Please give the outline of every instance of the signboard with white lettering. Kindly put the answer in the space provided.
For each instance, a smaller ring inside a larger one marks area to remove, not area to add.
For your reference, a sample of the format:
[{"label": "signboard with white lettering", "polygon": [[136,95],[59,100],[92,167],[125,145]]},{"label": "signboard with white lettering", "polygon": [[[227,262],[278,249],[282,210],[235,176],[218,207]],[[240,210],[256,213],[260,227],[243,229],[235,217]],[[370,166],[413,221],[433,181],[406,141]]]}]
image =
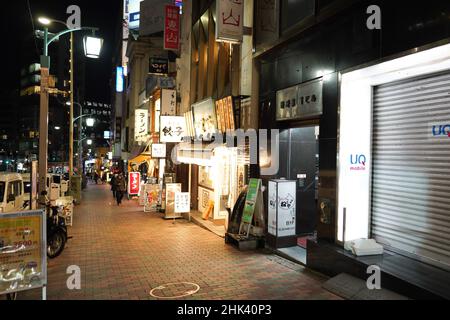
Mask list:
[{"label": "signboard with white lettering", "polygon": [[216,29],[216,40],[219,41],[238,43],[242,42],[243,38],[244,9],[244,0],[217,0],[216,3],[217,22]]},{"label": "signboard with white lettering", "polygon": [[165,15],[164,38],[164,50],[172,50],[176,51],[179,50],[180,44],[180,16],[179,11],[180,13],[179,7],[175,5],[165,5]]},{"label": "signboard with white lettering", "polygon": [[128,195],[138,195],[140,194],[141,182],[141,176],[139,172],[131,172],[129,173],[128,184]]}]

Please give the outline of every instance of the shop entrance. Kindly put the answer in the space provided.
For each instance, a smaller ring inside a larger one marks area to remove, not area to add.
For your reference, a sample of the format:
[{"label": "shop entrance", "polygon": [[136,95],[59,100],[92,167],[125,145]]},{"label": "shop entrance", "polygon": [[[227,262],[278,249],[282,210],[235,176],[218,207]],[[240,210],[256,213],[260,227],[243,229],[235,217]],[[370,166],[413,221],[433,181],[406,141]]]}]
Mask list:
[{"label": "shop entrance", "polygon": [[292,128],[282,131],[280,135],[280,177],[297,181],[296,196],[296,235],[302,235],[311,234],[315,231],[318,190],[319,156],[319,126],[306,126],[304,127]]}]

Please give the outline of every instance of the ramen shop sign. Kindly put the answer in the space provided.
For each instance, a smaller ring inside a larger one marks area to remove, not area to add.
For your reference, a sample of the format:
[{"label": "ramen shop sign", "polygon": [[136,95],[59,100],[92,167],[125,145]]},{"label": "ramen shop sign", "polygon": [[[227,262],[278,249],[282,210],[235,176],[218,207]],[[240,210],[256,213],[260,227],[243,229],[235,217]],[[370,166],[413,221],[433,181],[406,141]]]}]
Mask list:
[{"label": "ramen shop sign", "polygon": [[128,194],[131,195],[139,195],[140,193],[141,177],[139,172],[131,172],[129,173],[128,182]]}]

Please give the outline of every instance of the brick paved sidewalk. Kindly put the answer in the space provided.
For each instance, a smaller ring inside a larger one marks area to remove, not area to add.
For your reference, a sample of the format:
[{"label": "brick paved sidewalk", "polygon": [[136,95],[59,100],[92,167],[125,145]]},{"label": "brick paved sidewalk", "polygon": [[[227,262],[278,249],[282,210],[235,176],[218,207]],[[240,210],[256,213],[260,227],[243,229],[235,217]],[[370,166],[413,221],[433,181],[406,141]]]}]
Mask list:
[{"label": "brick paved sidewalk", "polygon": [[[183,299],[339,299],[320,287],[325,279],[294,264],[264,251],[252,252],[241,252],[231,246],[225,244],[223,239],[206,230],[184,220],[178,220],[174,225],[172,221],[163,220],[159,214],[144,213],[135,201],[125,201],[121,207],[116,206],[108,185],[89,185],[83,196],[83,204],[75,208],[74,226],[68,230],[73,237],[60,257],[49,261],[48,269],[49,283],[47,293],[49,300],[67,299],[157,299],[149,294],[151,290],[167,283],[188,282],[197,284],[200,288],[197,293]],[[82,270],[82,290],[71,291],[66,288],[66,268],[71,265],[78,265]],[[191,284],[178,287],[170,286],[155,290],[156,295],[171,297],[195,288]],[[40,299],[40,291],[20,293],[18,299]]]}]

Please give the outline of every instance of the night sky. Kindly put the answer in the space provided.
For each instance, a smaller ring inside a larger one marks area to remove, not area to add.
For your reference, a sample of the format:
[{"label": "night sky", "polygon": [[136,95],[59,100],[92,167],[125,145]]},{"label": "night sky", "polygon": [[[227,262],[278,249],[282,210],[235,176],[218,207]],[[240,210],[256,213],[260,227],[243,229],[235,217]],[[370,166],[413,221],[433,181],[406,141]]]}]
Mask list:
[{"label": "night sky", "polygon": [[[88,1],[82,0],[15,0],[2,3],[2,28],[4,37],[8,40],[9,51],[2,50],[2,55],[7,55],[2,59],[7,59],[6,72],[9,81],[5,81],[4,89],[9,90],[17,89],[20,79],[20,58],[22,54],[21,49],[27,45],[36,57],[36,62],[40,61],[39,56],[42,52],[42,45],[40,41],[35,41],[33,37],[33,27],[30,14],[30,9],[34,24],[34,28],[42,30],[42,26],[37,21],[37,17],[46,16],[59,20],[66,21],[68,17],[66,13],[67,7],[73,4],[80,6],[81,10],[81,26],[99,27],[98,35],[105,39],[101,58],[97,60],[86,59],[86,97],[97,98],[109,103],[110,97],[110,81],[112,70],[113,47],[117,30],[117,26],[122,9],[122,0],[92,0]],[[49,27],[49,32],[61,31],[61,26],[54,24]],[[82,47],[82,43],[76,43],[76,46]]]}]

